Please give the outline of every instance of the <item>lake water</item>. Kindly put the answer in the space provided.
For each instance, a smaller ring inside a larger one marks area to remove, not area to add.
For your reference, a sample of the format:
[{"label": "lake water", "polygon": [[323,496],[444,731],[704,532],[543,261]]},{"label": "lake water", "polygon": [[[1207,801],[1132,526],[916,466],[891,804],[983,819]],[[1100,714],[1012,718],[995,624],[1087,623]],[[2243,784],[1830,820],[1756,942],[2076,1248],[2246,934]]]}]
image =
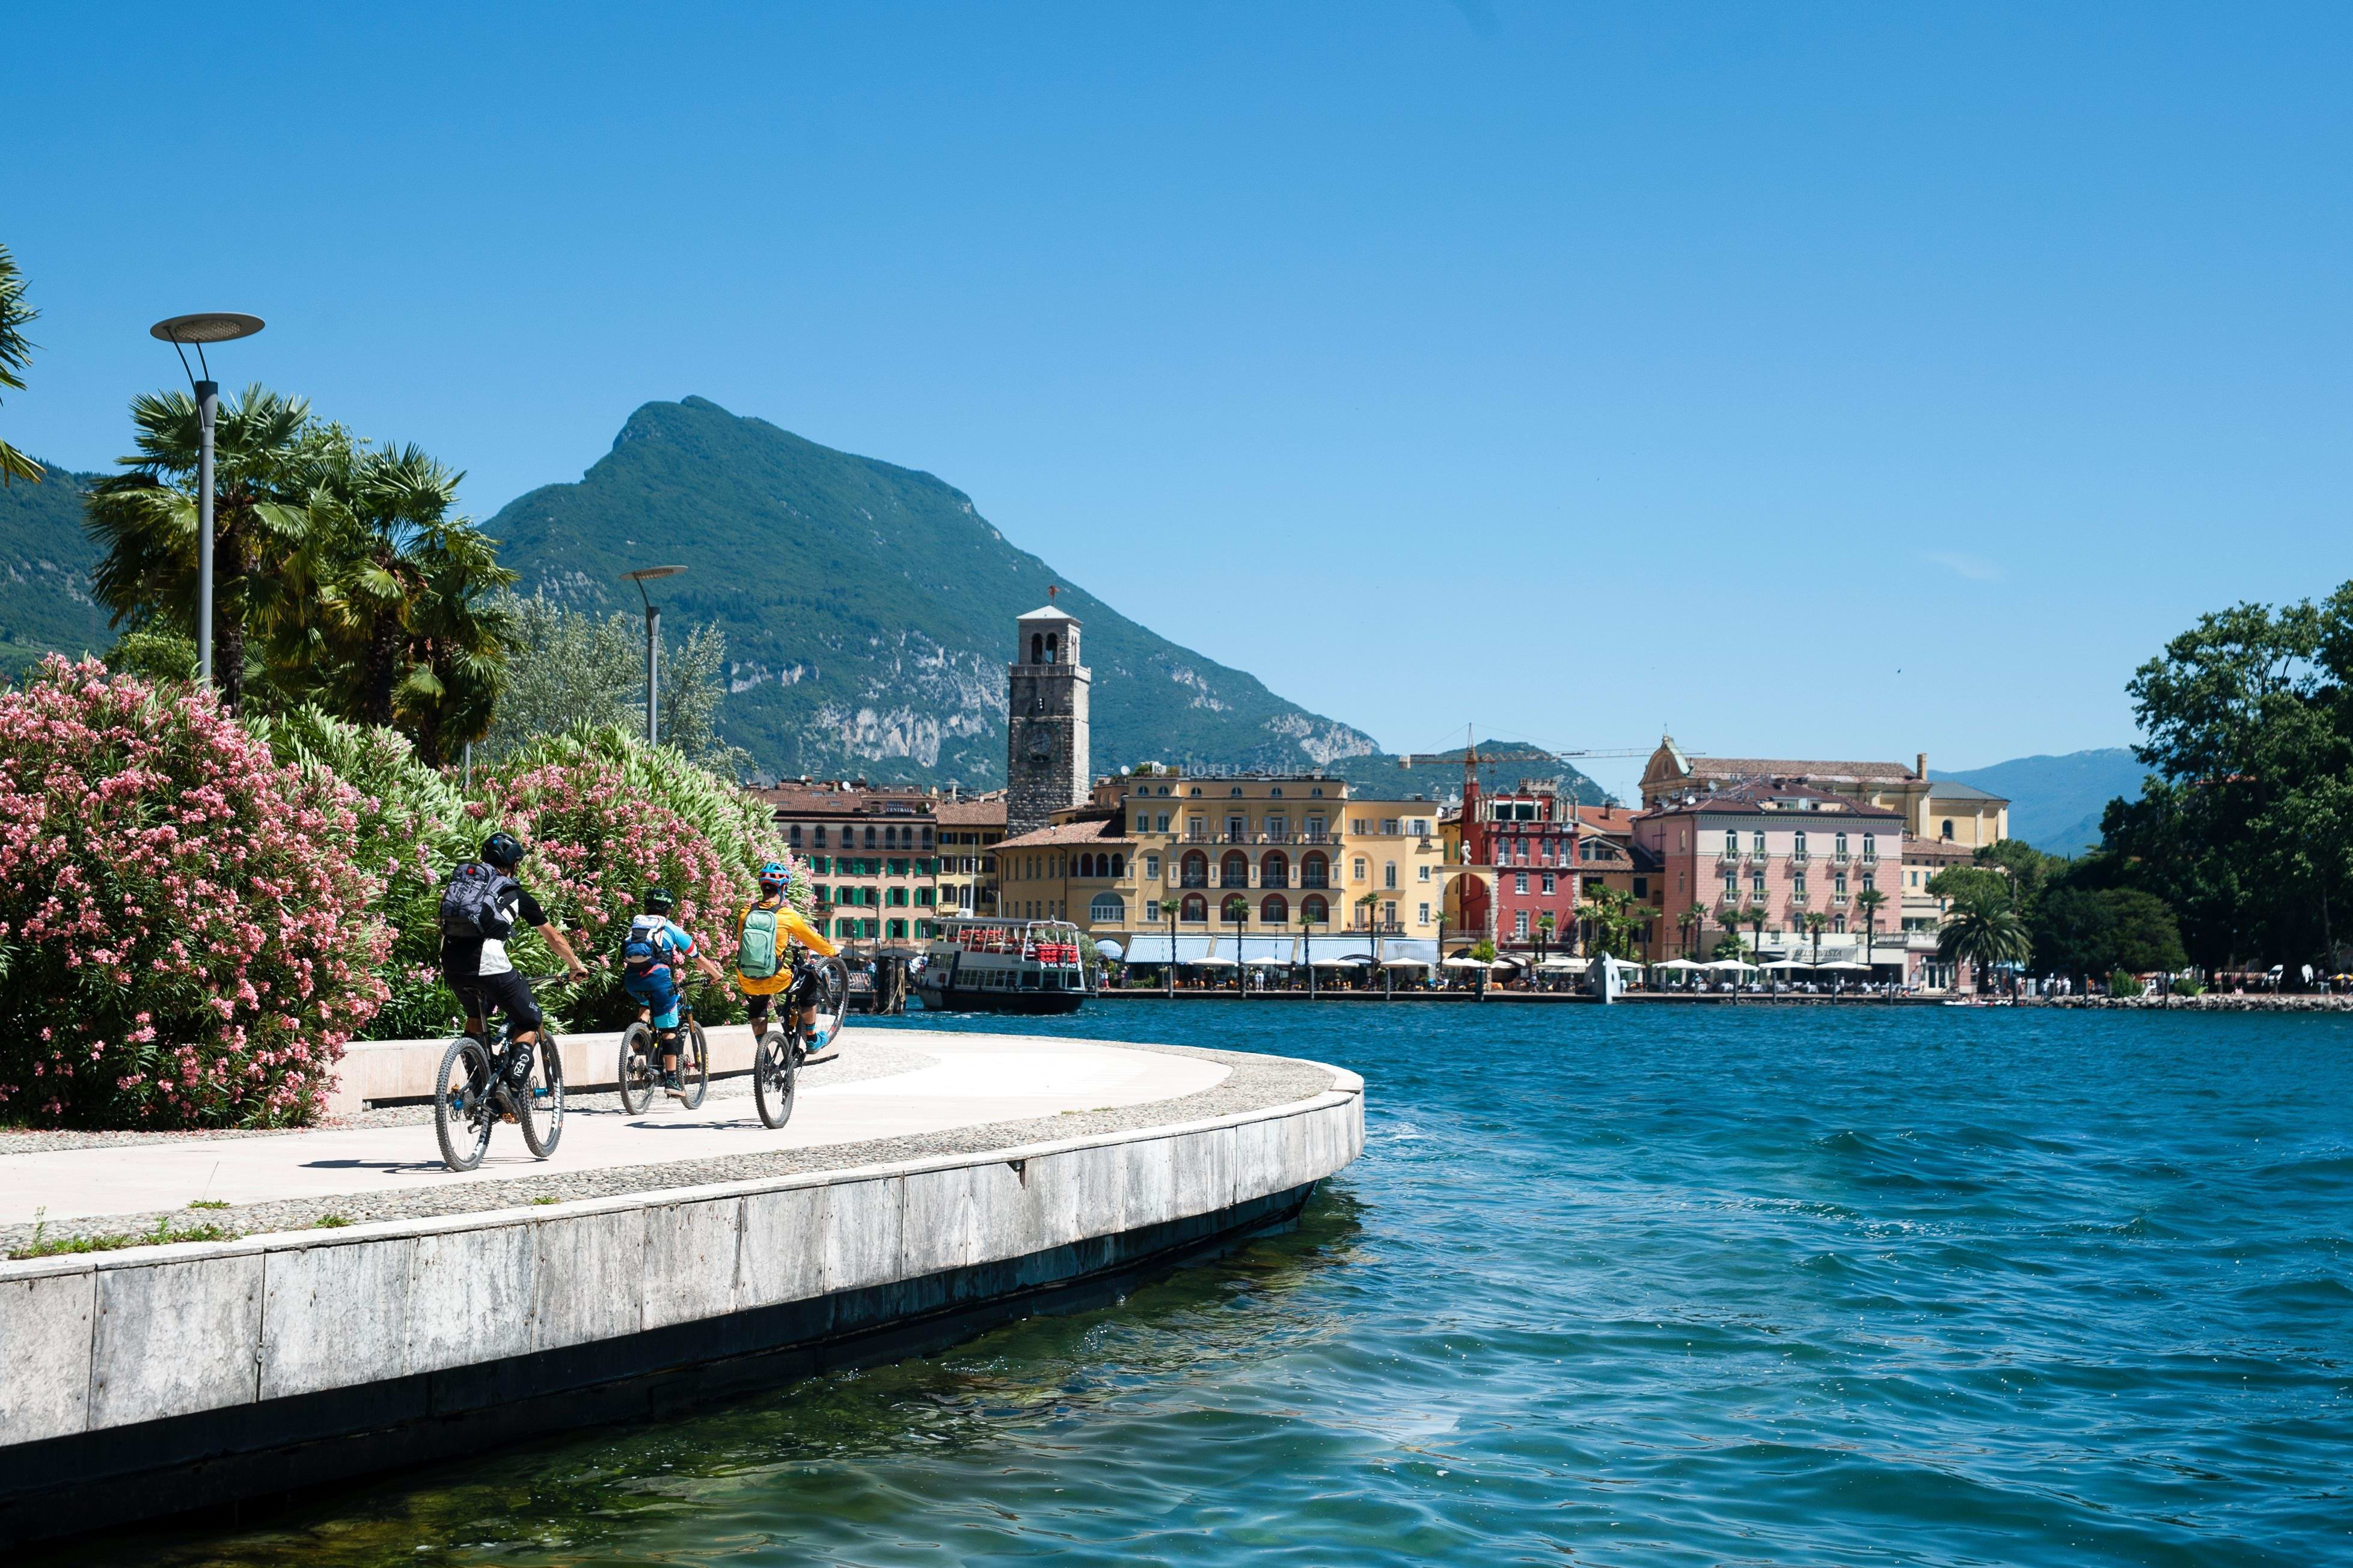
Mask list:
[{"label": "lake water", "polygon": [[1318,1196],[1300,1228],[1156,1282],[1112,1308],[1009,1326],[931,1361],[822,1379],[670,1423],[586,1435],[362,1488],[245,1532],[111,1543],[109,1559],[183,1563],[2314,1563],[2353,1560],[2353,1025],[2339,1019],[1886,1009],[1293,1005],[1107,1004],[1045,1030],[1309,1054],[1358,1069],[1369,1082],[1366,1155]]}]

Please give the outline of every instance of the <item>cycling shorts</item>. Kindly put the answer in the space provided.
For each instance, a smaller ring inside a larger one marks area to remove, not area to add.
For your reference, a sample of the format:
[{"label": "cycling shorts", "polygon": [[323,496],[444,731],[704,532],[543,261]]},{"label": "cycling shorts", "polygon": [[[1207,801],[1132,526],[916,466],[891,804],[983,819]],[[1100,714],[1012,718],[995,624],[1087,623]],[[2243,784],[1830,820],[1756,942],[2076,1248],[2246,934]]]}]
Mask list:
[{"label": "cycling shorts", "polygon": [[623,988],[630,996],[651,1010],[653,1026],[661,1031],[679,1028],[681,1018],[681,993],[667,966],[656,964],[647,973],[640,975],[625,970],[622,978]]},{"label": "cycling shorts", "polygon": [[445,974],[445,979],[457,995],[468,1017],[486,1021],[493,1012],[504,1012],[511,1034],[537,1030],[543,1021],[528,982],[512,971],[491,974],[463,977]]}]

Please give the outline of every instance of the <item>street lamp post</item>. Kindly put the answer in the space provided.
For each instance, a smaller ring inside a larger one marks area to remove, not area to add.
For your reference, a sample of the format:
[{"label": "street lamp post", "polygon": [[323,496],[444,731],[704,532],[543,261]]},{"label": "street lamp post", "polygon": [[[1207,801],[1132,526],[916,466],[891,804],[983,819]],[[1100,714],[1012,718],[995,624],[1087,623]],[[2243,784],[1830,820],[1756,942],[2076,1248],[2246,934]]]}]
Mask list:
[{"label": "street lamp post", "polygon": [[647,626],[646,681],[646,738],[649,747],[659,744],[658,689],[659,608],[652,605],[644,585],[648,581],[670,577],[683,573],[687,568],[682,565],[667,565],[641,569],[623,574],[621,579],[634,582],[638,587],[645,608]]},{"label": "street lamp post", "polygon": [[[152,325],[150,336],[173,343],[189,377],[195,401],[199,426],[198,502],[198,601],[196,612],[197,676],[204,684],[213,684],[212,657],[214,586],[214,442],[218,387],[210,378],[203,346],[252,336],[266,325],[259,317],[231,311],[176,316]],[[185,348],[197,346],[202,379],[186,366]]]}]

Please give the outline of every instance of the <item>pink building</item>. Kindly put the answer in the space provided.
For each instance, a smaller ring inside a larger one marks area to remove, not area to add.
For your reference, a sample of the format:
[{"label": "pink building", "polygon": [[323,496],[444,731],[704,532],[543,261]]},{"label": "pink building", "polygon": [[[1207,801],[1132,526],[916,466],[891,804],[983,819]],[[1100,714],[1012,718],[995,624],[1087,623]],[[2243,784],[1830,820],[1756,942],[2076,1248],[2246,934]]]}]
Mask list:
[{"label": "pink building", "polygon": [[[1689,934],[1693,946],[1704,952],[1730,926],[1753,940],[1752,910],[1763,910],[1763,956],[1810,957],[1816,948],[1805,917],[1822,915],[1821,957],[1871,963],[1877,979],[1905,974],[1901,914],[1905,817],[1899,813],[1791,781],[1750,777],[1702,787],[1662,803],[1635,820],[1634,843],[1656,857],[1665,892],[1665,916],[1653,955],[1663,958]],[[1856,900],[1867,889],[1883,895],[1873,922]],[[1678,922],[1696,905],[1705,917],[1695,929]],[[1867,956],[1863,949],[1867,926],[1876,931]]]}]

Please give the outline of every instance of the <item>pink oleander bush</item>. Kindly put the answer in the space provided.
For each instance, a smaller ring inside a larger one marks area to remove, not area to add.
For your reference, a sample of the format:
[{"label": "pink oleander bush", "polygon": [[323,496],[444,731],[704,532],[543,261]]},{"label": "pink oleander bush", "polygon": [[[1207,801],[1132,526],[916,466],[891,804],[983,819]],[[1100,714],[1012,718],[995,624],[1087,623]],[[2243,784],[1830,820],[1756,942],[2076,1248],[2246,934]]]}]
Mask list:
[{"label": "pink oleander bush", "polygon": [[[636,1011],[618,986],[618,951],[644,889],[665,886],[679,899],[674,919],[723,967],[734,954],[734,912],[756,894],[755,870],[769,858],[793,865],[795,902],[806,912],[813,900],[806,871],[776,840],[768,806],[670,750],[652,749],[610,727],[578,730],[526,742],[477,783],[477,835],[502,826],[532,847],[520,876],[593,971],[580,994],[560,999],[565,1020],[575,1027],[613,1026]],[[533,935],[515,946],[519,970],[554,974],[561,966]],[[733,1016],[737,999],[715,994],[701,1005],[706,1018]]]},{"label": "pink oleander bush", "polygon": [[268,1127],[308,1121],[322,1105],[344,1047],[384,1005],[390,931],[373,911],[384,879],[356,856],[357,796],[329,770],[290,767],[221,710],[212,695],[50,657],[21,689],[0,691],[0,1121],[141,1128]]}]

